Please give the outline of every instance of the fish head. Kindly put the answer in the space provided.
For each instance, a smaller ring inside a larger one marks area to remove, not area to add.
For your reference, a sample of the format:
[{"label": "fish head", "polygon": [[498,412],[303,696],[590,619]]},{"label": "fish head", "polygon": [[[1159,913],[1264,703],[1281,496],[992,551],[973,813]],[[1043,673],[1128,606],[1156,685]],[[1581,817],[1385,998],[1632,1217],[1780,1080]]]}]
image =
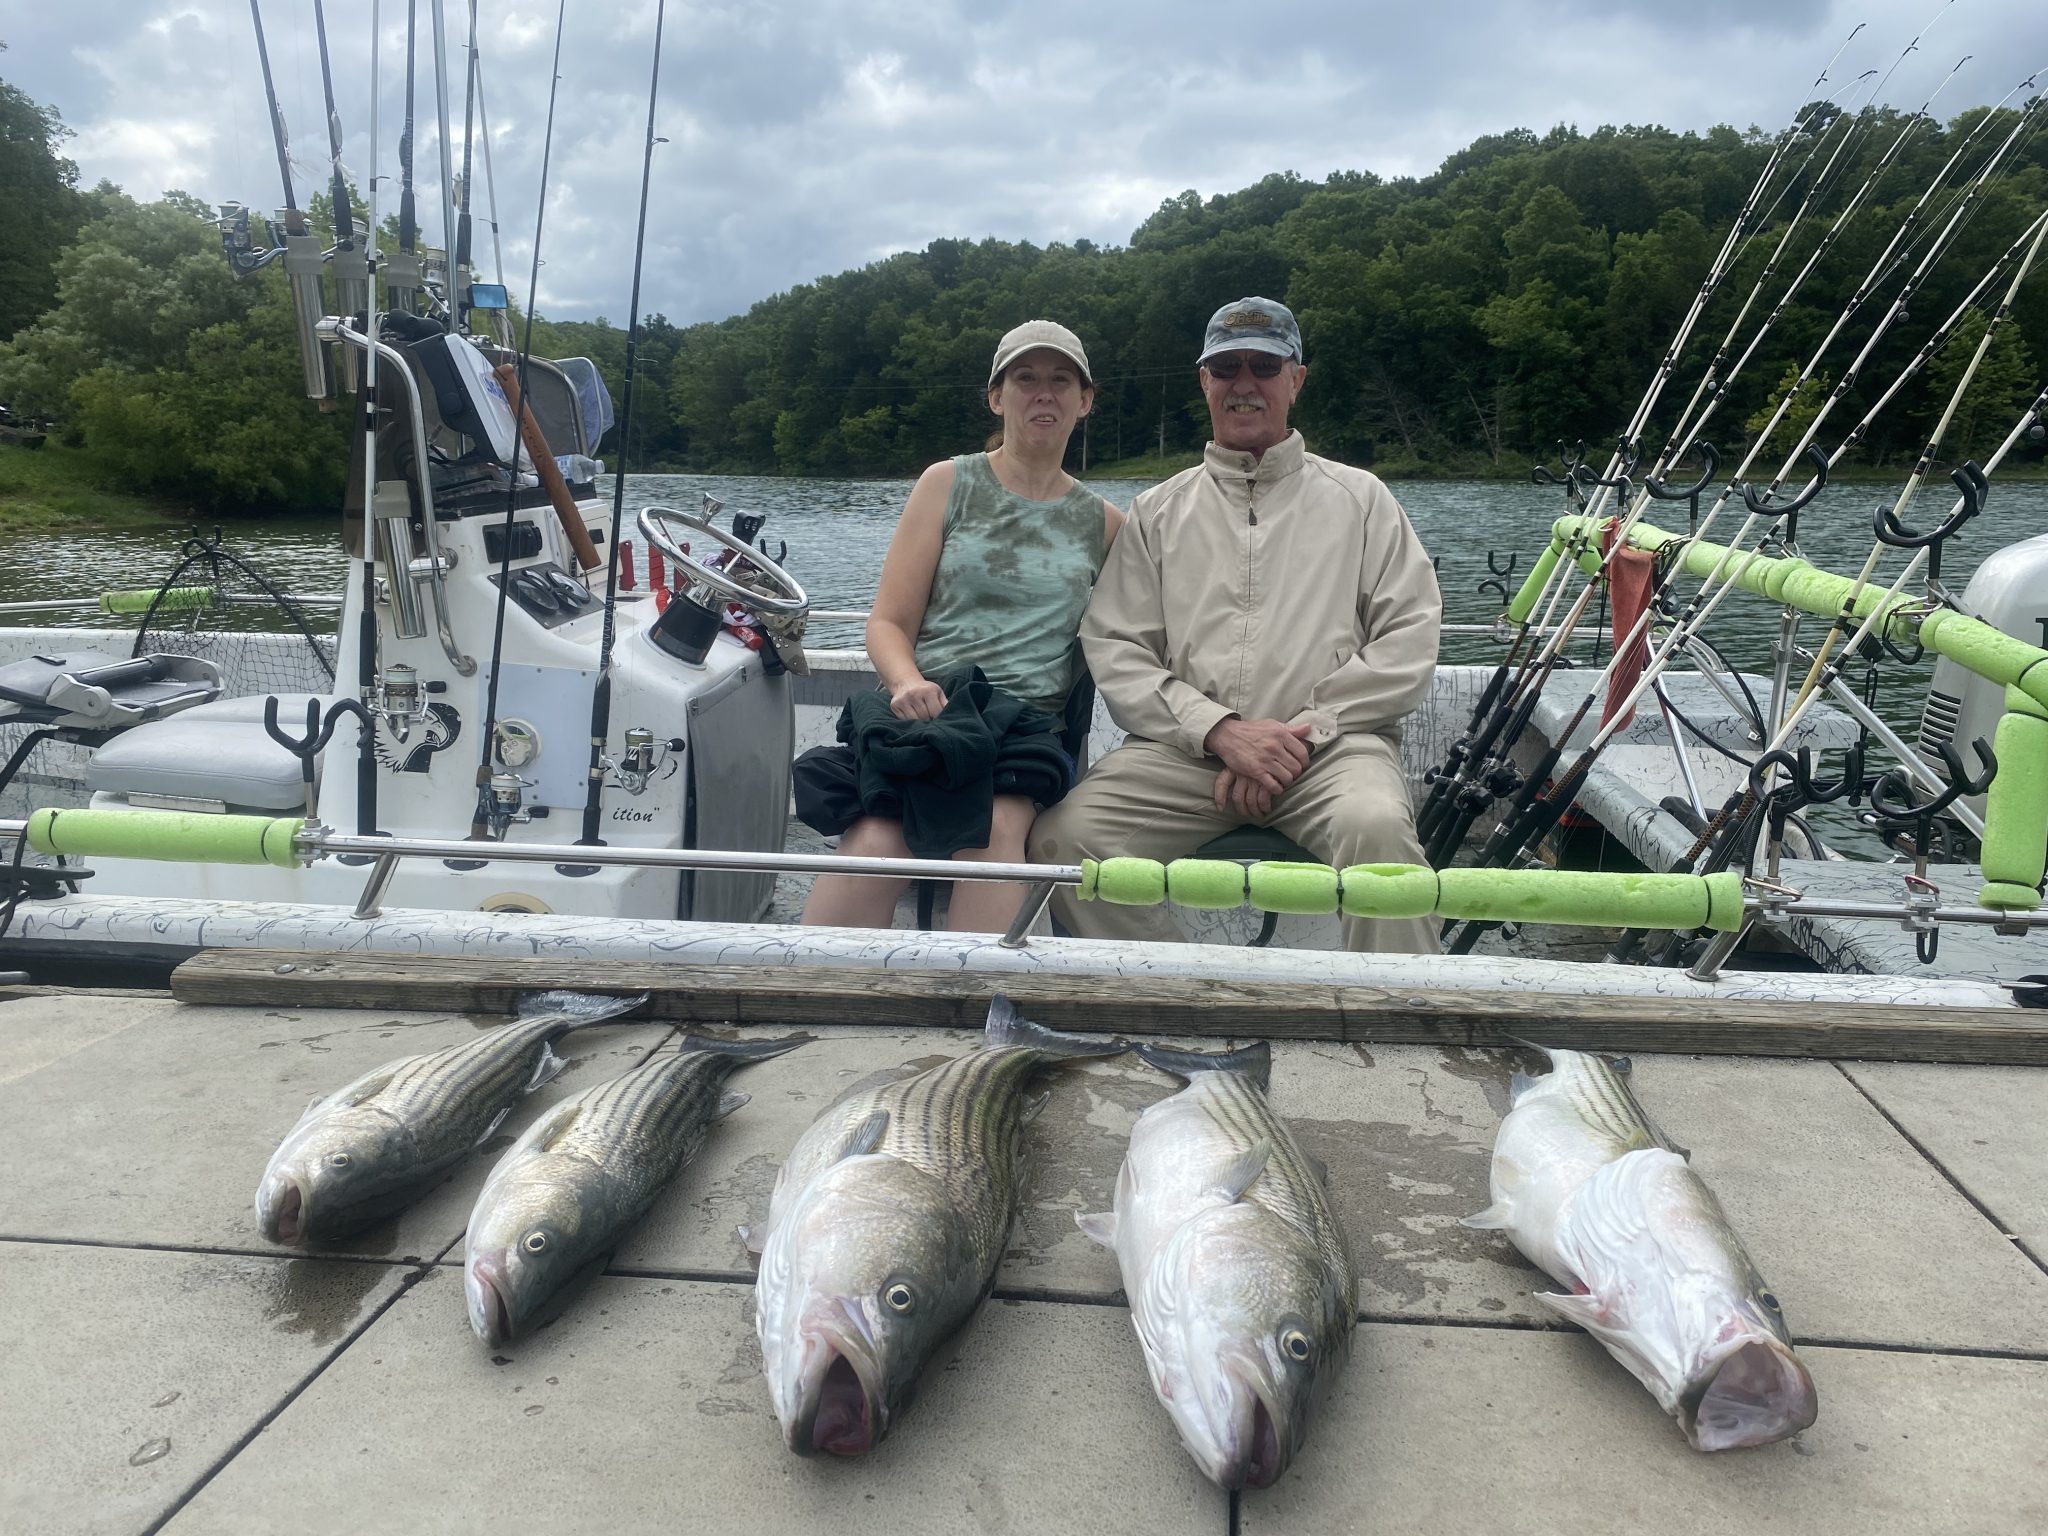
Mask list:
[{"label": "fish head", "polygon": [[357,1104],[308,1113],[279,1146],[266,1167],[255,1198],[255,1220],[266,1240],[289,1246],[304,1246],[348,1236],[391,1208],[394,1195],[408,1186],[420,1161],[411,1130],[399,1120],[371,1106]]},{"label": "fish head", "polygon": [[1767,1445],[1794,1435],[1814,1423],[1818,1413],[1817,1394],[1810,1375],[1793,1350],[1780,1303],[1751,1268],[1741,1291],[1712,1302],[1711,1339],[1699,1352],[1679,1397],[1677,1418],[1695,1449],[1710,1451]]},{"label": "fish head", "polygon": [[1814,1422],[1819,1412],[1814,1384],[1795,1353],[1782,1307],[1761,1276],[1712,1193],[1680,1156],[1665,1149],[1634,1152],[1602,1169],[1582,1190],[1561,1230],[1572,1264],[1587,1289],[1579,1294],[1538,1298],[1597,1336],[1677,1420],[1695,1448],[1706,1451],[1763,1445],[1794,1435]]},{"label": "fish head", "polygon": [[1258,1203],[1241,1201],[1202,1211],[1181,1226],[1161,1250],[1133,1298],[1133,1316],[1157,1391],[1189,1452],[1211,1480],[1226,1489],[1271,1486],[1304,1444],[1314,1411],[1348,1355],[1354,1310],[1343,1280],[1305,1237]]},{"label": "fish head", "polygon": [[499,1167],[485,1186],[472,1213],[467,1234],[464,1279],[466,1303],[471,1326],[483,1343],[495,1346],[512,1339],[542,1317],[551,1302],[598,1259],[614,1229],[603,1171],[584,1158],[542,1153]]},{"label": "fish head", "polygon": [[983,1288],[966,1218],[937,1179],[892,1156],[863,1155],[845,1159],[819,1174],[775,1222],[764,1246],[756,1291],[757,1323],[773,1406],[791,1449],[801,1454],[862,1455],[880,1441],[913,1394],[920,1374],[935,1352],[970,1316]]}]

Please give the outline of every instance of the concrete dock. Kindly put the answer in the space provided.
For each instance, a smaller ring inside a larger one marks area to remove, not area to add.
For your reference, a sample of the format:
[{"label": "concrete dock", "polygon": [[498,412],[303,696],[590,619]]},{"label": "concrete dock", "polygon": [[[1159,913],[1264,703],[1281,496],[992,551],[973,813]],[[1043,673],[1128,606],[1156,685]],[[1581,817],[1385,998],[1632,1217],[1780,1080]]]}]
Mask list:
[{"label": "concrete dock", "polygon": [[[1500,1236],[1456,1224],[1487,1204],[1487,1163],[1515,1052],[1278,1045],[1273,1100],[1322,1160],[1365,1276],[1355,1354],[1301,1456],[1277,1488],[1232,1500],[1196,1472],[1150,1390],[1110,1255],[1081,1238],[1073,1215],[1105,1207],[1136,1114],[1175,1085],[1129,1058],[1069,1070],[1027,1133],[1033,1183],[992,1299],[888,1441],[864,1461],[803,1460],[784,1450],[758,1369],[747,1259],[733,1228],[763,1215],[777,1165],[802,1128],[837,1091],[875,1069],[971,1048],[969,1034],[851,1028],[734,1077],[753,1102],[715,1128],[702,1154],[558,1322],[495,1352],[472,1336],[461,1303],[462,1234],[490,1149],[419,1204],[343,1250],[299,1257],[264,1243],[251,1200],[268,1155],[309,1101],[386,1060],[466,1039],[498,1018],[184,1007],[156,994],[38,993],[0,1003],[0,1532],[45,1533],[464,1531],[803,1533],[1235,1533],[2042,1532],[2048,1519],[2048,1074],[2039,1070],[1638,1056],[1637,1091],[1717,1192],[1783,1304],[1820,1394],[1820,1421],[1790,1443],[1704,1457],[1602,1349],[1528,1300],[1547,1284]],[[624,1024],[569,1036],[569,1070],[519,1106],[490,1147],[503,1146],[549,1102],[597,1083],[671,1037],[664,1026]]]}]

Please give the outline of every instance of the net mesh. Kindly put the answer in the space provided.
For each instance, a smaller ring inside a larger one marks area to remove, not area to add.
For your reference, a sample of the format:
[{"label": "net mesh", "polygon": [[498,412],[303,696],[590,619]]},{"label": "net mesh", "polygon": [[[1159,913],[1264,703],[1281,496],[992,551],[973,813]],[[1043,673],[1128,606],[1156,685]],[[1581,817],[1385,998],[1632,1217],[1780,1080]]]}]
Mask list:
[{"label": "net mesh", "polygon": [[221,668],[226,693],[231,696],[329,692],[333,684],[336,637],[319,632],[307,600],[284,591],[226,543],[217,530],[212,538],[191,538],[181,546],[177,564],[145,602],[131,655],[178,654],[206,660]]}]

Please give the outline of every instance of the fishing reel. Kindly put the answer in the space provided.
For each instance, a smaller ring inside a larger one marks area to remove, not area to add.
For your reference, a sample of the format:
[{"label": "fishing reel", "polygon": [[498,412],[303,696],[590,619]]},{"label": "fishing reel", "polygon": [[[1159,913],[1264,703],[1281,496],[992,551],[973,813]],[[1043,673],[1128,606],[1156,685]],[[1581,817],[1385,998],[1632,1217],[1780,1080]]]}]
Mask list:
[{"label": "fishing reel", "polygon": [[214,221],[221,234],[224,252],[232,272],[239,278],[251,276],[282,256],[285,248],[269,221],[261,220],[266,245],[258,247],[253,236],[249,208],[237,202],[220,203],[220,217]]},{"label": "fishing reel", "polygon": [[408,740],[412,727],[426,720],[430,710],[415,667],[400,662],[389,665],[377,678],[370,693],[370,708],[390,731],[395,741],[401,745]]},{"label": "fishing reel", "polygon": [[653,732],[645,727],[630,727],[624,733],[624,750],[618,758],[604,757],[600,764],[607,773],[614,774],[619,785],[634,797],[645,793],[659,768],[670,761],[673,754],[683,750],[686,744],[681,737],[658,742]]},{"label": "fishing reel", "polygon": [[507,770],[490,775],[485,796],[485,823],[492,840],[503,840],[510,825],[530,823],[533,817],[531,812],[523,809],[523,791],[536,783]]}]

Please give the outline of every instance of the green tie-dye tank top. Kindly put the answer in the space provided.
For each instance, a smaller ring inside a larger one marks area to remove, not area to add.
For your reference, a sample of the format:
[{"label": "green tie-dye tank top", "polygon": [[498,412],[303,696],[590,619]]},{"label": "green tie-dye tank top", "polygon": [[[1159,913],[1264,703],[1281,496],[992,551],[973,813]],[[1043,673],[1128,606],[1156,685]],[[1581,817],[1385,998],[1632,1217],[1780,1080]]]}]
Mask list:
[{"label": "green tie-dye tank top", "polygon": [[1073,682],[1077,628],[1104,558],[1105,513],[1102,498],[1076,484],[1057,501],[1034,501],[1010,491],[996,477],[985,452],[956,457],[954,481],[945,516],[943,545],[914,650],[919,670],[932,681],[968,664],[979,666],[993,684],[1034,705],[1057,712]]}]

